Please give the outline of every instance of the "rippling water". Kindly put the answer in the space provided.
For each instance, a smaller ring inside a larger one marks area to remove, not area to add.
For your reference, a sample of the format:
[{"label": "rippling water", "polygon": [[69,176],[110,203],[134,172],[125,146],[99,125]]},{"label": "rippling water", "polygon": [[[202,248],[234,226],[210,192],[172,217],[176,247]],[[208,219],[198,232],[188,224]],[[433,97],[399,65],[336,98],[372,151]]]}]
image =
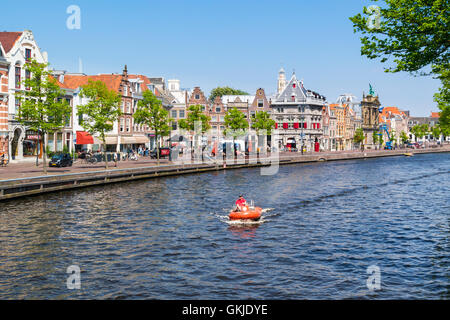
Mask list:
[{"label": "rippling water", "polygon": [[[164,178],[63,192],[0,203],[0,299],[68,298],[133,299],[350,299],[450,299],[450,240],[450,154],[429,154],[404,157],[282,166],[275,176],[261,176],[258,168]],[[265,213],[264,223],[250,226],[229,225],[223,218],[240,192],[263,208],[274,208]],[[81,267],[81,290],[66,289],[67,267],[75,264]],[[372,292],[367,289],[367,267],[377,265],[381,272],[381,290]]]}]

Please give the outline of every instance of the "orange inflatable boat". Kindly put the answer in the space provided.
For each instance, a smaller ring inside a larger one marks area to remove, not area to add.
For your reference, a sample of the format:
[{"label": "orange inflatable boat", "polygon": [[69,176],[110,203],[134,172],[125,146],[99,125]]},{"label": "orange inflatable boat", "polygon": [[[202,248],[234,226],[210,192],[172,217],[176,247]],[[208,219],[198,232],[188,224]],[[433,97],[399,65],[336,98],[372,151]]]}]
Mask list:
[{"label": "orange inflatable boat", "polygon": [[258,207],[254,207],[244,206],[242,211],[236,212],[238,211],[231,211],[229,215],[230,220],[251,220],[255,221],[260,219],[262,212],[262,208]]}]

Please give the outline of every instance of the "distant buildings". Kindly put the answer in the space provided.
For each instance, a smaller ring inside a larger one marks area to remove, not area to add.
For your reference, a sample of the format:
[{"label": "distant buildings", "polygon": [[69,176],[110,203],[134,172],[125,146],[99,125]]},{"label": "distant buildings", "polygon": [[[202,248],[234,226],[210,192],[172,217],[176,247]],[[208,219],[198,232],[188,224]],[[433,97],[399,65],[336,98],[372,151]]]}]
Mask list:
[{"label": "distant buildings", "polygon": [[[401,140],[401,133],[403,132],[407,135],[409,131],[408,126],[408,118],[405,112],[400,110],[396,107],[384,107],[382,111],[379,115],[379,120],[380,124],[386,124],[387,127],[390,134],[390,137],[395,145],[401,145],[402,141]],[[382,131],[384,141],[388,141],[388,138],[386,132]]]}]

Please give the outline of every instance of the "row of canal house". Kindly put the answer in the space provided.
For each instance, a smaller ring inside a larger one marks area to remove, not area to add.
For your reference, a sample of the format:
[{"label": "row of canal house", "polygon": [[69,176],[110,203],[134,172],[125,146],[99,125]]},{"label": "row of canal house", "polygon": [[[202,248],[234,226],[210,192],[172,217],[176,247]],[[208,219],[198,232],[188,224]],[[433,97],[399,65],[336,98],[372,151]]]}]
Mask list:
[{"label": "row of canal house", "polygon": [[[72,106],[72,113],[68,127],[68,131],[72,132],[74,143],[69,142],[68,149],[78,151],[85,149],[91,149],[95,151],[101,148],[101,142],[96,136],[92,137],[86,133],[81,125],[83,119],[83,115],[79,115],[77,106],[88,103],[86,98],[80,96],[81,87],[91,81],[101,81],[105,83],[108,89],[112,90],[119,94],[121,98],[120,108],[122,113],[117,122],[114,122],[112,130],[106,134],[106,139],[107,151],[114,152],[125,152],[129,150],[136,150],[140,147],[146,147],[153,148],[156,142],[154,132],[149,126],[135,123],[133,115],[137,108],[139,100],[143,98],[143,91],[148,90],[152,90],[157,97],[161,97],[161,94],[151,82],[149,78],[143,75],[133,74],[129,74],[126,65],[122,73],[91,75],[67,73],[63,71],[53,71],[53,75],[57,81],[58,85],[66,91],[66,98]],[[69,137],[69,132],[57,132],[55,137],[48,137],[48,144],[52,150],[59,151],[60,149],[59,145],[56,141],[58,134]],[[166,101],[163,99],[163,105],[165,105]]]},{"label": "row of canal house", "polygon": [[[126,65],[122,73],[91,75],[54,70],[52,73],[58,84],[66,92],[64,97],[72,107],[72,113],[62,130],[46,137],[50,151],[91,149],[95,150],[100,148],[99,138],[89,136],[80,125],[83,116],[77,116],[77,106],[88,102],[79,96],[82,85],[87,84],[89,80],[99,80],[104,82],[108,88],[120,94],[122,115],[114,125],[113,130],[107,134],[107,150],[112,151],[124,151],[142,146],[153,148],[157,142],[152,128],[134,123],[133,115],[144,90],[151,90],[161,101],[173,119],[171,136],[180,135],[179,121],[187,117],[189,105],[202,105],[205,113],[211,117],[211,128],[212,138],[221,138],[225,129],[225,115],[228,110],[235,108],[244,113],[251,127],[252,116],[259,111],[266,111],[275,122],[276,135],[277,139],[276,144],[279,148],[299,150],[302,144],[307,151],[319,151],[349,150],[355,148],[353,137],[356,129],[362,127],[366,136],[364,144],[367,148],[372,147],[371,134],[379,125],[378,109],[380,104],[377,97],[369,95],[363,97],[363,101],[359,101],[351,94],[341,95],[335,103],[328,104],[324,96],[312,90],[306,89],[302,80],[298,80],[294,72],[288,81],[284,69],[279,70],[276,94],[267,96],[263,88],[257,89],[254,95],[227,95],[220,97],[211,102],[199,86],[191,90],[181,88],[179,79],[172,79],[167,81],[163,78],[151,78],[138,74],[129,74]],[[39,49],[31,31],[20,32],[0,32],[0,153],[7,153],[13,161],[42,154],[42,147],[39,143],[39,135],[19,123],[16,118],[20,105],[13,95],[19,90],[26,90],[21,83],[23,79],[30,76],[23,68],[26,61],[32,58],[41,63],[48,63],[47,54]],[[159,142],[169,145],[168,136]]]}]

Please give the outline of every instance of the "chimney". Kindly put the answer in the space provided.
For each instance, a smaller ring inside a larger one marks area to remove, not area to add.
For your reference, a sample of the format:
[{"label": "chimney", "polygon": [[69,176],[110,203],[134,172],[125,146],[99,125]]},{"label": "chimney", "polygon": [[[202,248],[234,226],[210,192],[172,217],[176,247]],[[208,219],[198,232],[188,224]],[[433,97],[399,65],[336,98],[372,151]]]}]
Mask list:
[{"label": "chimney", "polygon": [[127,65],[125,65],[123,72],[123,76],[126,80],[128,77]]}]

